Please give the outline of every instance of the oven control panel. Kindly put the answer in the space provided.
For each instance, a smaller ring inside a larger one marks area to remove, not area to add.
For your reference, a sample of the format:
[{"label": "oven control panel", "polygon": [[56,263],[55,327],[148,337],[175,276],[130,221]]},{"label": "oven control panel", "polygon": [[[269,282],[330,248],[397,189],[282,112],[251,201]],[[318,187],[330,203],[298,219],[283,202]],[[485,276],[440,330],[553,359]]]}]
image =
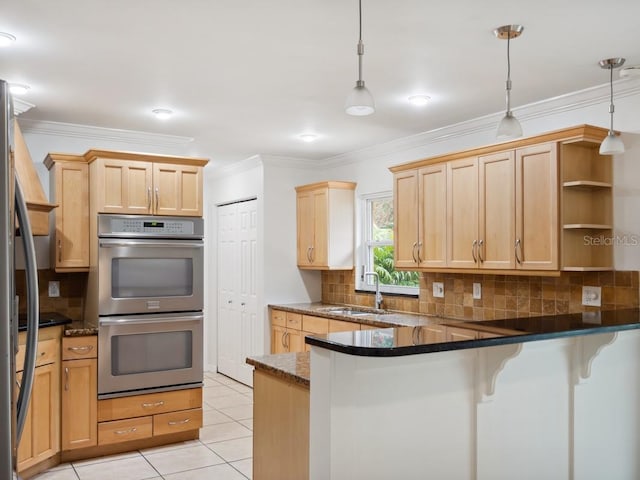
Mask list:
[{"label": "oven control panel", "polygon": [[202,238],[203,234],[203,225],[202,218],[160,217],[155,217],[128,215],[99,215],[98,222],[99,236],[104,237],[160,237],[165,238],[169,237],[184,238]]}]

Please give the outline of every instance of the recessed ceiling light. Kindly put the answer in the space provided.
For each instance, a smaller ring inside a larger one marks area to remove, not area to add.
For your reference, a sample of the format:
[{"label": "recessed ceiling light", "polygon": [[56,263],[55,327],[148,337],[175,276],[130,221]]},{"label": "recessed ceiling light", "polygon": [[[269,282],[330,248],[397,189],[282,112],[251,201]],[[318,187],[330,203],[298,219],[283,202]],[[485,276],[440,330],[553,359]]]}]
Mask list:
[{"label": "recessed ceiling light", "polygon": [[420,95],[413,95],[409,97],[408,96],[408,101],[414,105],[419,106],[423,106],[427,104],[429,102],[430,98],[429,96],[422,94],[418,94]]},{"label": "recessed ceiling light", "polygon": [[26,94],[29,89],[30,91],[30,86],[25,84],[13,84],[13,83],[9,85],[10,92],[15,95],[21,95]]},{"label": "recessed ceiling light", "polygon": [[164,120],[169,119],[172,115],[173,114],[172,110],[168,109],[165,109],[160,108],[156,109],[153,109],[152,112],[155,116],[157,119]]},{"label": "recessed ceiling light", "polygon": [[303,141],[309,143],[315,141],[318,137],[318,135],[309,133],[307,134],[302,134],[298,137]]},{"label": "recessed ceiling light", "polygon": [[5,47],[10,45],[16,41],[16,37],[8,33],[4,32],[0,32],[0,47]]}]

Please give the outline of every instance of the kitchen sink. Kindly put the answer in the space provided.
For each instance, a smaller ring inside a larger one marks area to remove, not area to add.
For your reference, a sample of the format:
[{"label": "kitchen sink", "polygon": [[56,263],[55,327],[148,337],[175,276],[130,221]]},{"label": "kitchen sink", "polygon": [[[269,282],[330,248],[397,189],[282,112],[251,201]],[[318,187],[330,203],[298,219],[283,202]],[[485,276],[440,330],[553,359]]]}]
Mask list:
[{"label": "kitchen sink", "polygon": [[367,316],[384,314],[387,313],[383,310],[369,309],[362,309],[351,307],[329,307],[327,308],[319,309],[319,311],[339,315],[352,316],[350,317]]}]

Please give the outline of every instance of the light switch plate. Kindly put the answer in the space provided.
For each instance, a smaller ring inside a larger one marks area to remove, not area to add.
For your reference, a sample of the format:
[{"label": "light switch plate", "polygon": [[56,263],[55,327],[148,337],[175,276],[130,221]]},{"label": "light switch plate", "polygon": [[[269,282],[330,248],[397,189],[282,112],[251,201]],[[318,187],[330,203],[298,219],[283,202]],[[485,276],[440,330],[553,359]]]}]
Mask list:
[{"label": "light switch plate", "polygon": [[583,286],[582,289],[582,305],[588,306],[592,306],[601,307],[601,287]]},{"label": "light switch plate", "polygon": [[481,283],[473,283],[473,299],[480,299],[482,298],[481,287]]},{"label": "light switch plate", "polygon": [[60,295],[60,282],[58,281],[49,281],[48,286],[48,296],[51,297],[59,297]]},{"label": "light switch plate", "polygon": [[432,287],[433,285],[433,297],[436,298],[444,298],[444,286],[443,282],[433,282]]}]

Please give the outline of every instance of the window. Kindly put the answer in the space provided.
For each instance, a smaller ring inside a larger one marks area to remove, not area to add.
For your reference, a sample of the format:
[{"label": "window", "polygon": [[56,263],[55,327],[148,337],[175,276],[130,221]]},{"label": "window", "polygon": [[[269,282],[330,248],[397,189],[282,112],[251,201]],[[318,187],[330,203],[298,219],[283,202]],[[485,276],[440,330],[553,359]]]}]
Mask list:
[{"label": "window", "polygon": [[393,226],[393,198],[390,192],[368,195],[362,198],[362,237],[361,267],[356,273],[356,283],[358,290],[375,291],[375,278],[369,275],[365,276],[364,272],[376,272],[379,277],[381,292],[412,295],[419,295],[419,273],[410,271],[397,271],[394,267]]}]

